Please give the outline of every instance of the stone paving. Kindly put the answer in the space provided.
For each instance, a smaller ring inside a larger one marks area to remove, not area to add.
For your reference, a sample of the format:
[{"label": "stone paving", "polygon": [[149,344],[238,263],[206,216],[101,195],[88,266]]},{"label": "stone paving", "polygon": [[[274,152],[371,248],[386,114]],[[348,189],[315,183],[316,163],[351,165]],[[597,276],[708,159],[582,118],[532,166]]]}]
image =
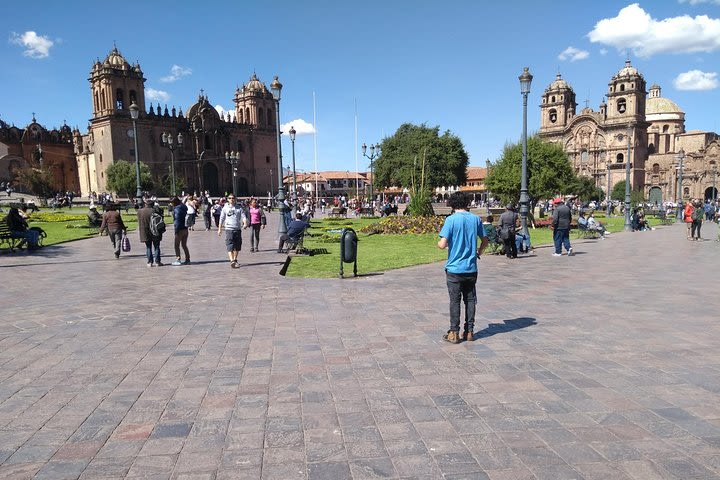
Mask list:
[{"label": "stone paving", "polygon": [[[514,261],[492,256],[482,258],[476,342],[450,345],[440,339],[448,324],[448,303],[442,263],[345,279],[294,279],[277,275],[285,257],[273,252],[276,216],[271,214],[261,253],[241,252],[241,269],[230,269],[220,240],[213,232],[191,231],[192,266],[147,268],[135,233],[132,252],[115,261],[107,238],[95,238],[47,248],[32,254],[0,254],[2,320],[0,324],[0,479],[18,479],[370,479],[720,479],[720,332],[717,293],[720,245],[714,241],[717,225],[704,225],[705,242],[688,242],[681,224],[650,232],[614,234],[604,241],[575,242],[576,256],[555,258],[547,247]],[[166,254],[173,248],[169,234],[162,244]]]}]

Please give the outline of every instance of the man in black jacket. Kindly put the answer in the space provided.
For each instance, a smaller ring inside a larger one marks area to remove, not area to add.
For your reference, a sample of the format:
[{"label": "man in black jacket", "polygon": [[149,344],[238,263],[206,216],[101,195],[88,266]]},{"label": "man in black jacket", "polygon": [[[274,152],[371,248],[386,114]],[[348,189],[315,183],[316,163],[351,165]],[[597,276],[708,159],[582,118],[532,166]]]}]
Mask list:
[{"label": "man in black jacket", "polygon": [[573,255],[573,250],[570,244],[569,234],[571,225],[572,215],[570,208],[563,202],[561,198],[556,198],[554,202],[555,206],[553,213],[553,220],[552,225],[554,230],[553,235],[555,251],[552,256],[561,256],[563,244],[569,257]]},{"label": "man in black jacket", "polygon": [[305,230],[310,227],[309,223],[302,220],[303,218],[301,213],[296,213],[296,219],[291,222],[288,226],[287,233],[282,235],[280,238],[277,253],[283,253],[283,247],[286,241],[290,240],[293,241],[297,241],[302,238]]}]

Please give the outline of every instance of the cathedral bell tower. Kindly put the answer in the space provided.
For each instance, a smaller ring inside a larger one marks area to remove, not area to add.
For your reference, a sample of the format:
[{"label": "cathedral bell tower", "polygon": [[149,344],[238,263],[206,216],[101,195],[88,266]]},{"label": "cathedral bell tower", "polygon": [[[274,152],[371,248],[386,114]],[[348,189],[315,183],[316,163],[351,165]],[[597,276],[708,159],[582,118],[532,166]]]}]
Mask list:
[{"label": "cathedral bell tower", "polygon": [[275,124],[275,101],[272,94],[262,82],[253,74],[250,80],[235,92],[234,101],[236,105],[236,118],[238,123],[251,125],[255,128],[274,128]]},{"label": "cathedral bell tower", "polygon": [[129,108],[133,100],[142,112],[146,111],[145,106],[144,85],[145,79],[139,64],[130,65],[115,47],[102,63],[98,60],[92,68],[89,80],[91,87],[93,106],[93,119],[120,114],[129,117]]},{"label": "cathedral bell tower", "polygon": [[607,121],[609,125],[618,124],[626,125],[630,123],[636,124],[644,122],[646,95],[646,83],[642,75],[631,64],[630,60],[626,60],[624,68],[611,78],[607,95]]},{"label": "cathedral bell tower", "polygon": [[546,89],[542,96],[541,113],[541,131],[547,132],[562,131],[569,124],[576,113],[576,101],[575,93],[567,82],[562,77],[559,72],[554,80]]}]

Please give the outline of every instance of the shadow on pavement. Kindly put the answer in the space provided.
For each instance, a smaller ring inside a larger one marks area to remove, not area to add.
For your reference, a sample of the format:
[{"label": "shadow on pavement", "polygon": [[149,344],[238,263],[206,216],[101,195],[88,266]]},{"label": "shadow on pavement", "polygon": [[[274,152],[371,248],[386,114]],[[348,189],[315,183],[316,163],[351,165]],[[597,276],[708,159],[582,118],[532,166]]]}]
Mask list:
[{"label": "shadow on pavement", "polygon": [[476,338],[484,338],[498,334],[505,333],[520,329],[529,327],[537,324],[536,319],[528,317],[521,317],[514,319],[504,320],[502,324],[498,323],[491,323],[484,329],[476,332]]}]

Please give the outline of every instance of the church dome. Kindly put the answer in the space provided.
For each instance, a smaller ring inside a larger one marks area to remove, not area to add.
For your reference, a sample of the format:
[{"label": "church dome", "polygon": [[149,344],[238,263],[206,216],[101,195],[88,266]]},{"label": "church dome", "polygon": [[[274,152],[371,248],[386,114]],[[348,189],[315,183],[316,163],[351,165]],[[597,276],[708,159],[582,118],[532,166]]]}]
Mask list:
[{"label": "church dome", "polygon": [[550,84],[549,89],[555,90],[560,89],[566,89],[570,88],[569,84],[563,79],[560,73],[558,73],[555,80]]},{"label": "church dome", "polygon": [[625,65],[622,69],[620,69],[616,75],[616,77],[621,77],[638,76],[639,74],[638,70],[634,67],[631,64],[630,60],[626,60]]},{"label": "church dome", "polygon": [[246,91],[266,91],[267,89],[265,85],[258,79],[254,72],[251,78],[248,83],[243,86]]},{"label": "church dome", "polygon": [[109,53],[104,62],[104,64],[108,65],[114,68],[127,68],[129,65],[125,58],[122,56],[115,46],[112,51]]},{"label": "church dome", "polygon": [[684,113],[680,107],[673,101],[669,99],[661,97],[655,97],[653,98],[648,98],[646,101],[646,115],[654,114],[673,113]]},{"label": "church dome", "polygon": [[187,111],[185,115],[187,119],[192,121],[197,115],[204,117],[207,119],[211,118],[219,121],[219,115],[215,108],[210,105],[209,101],[206,95],[204,95],[201,93],[198,98],[198,101],[190,107]]}]

